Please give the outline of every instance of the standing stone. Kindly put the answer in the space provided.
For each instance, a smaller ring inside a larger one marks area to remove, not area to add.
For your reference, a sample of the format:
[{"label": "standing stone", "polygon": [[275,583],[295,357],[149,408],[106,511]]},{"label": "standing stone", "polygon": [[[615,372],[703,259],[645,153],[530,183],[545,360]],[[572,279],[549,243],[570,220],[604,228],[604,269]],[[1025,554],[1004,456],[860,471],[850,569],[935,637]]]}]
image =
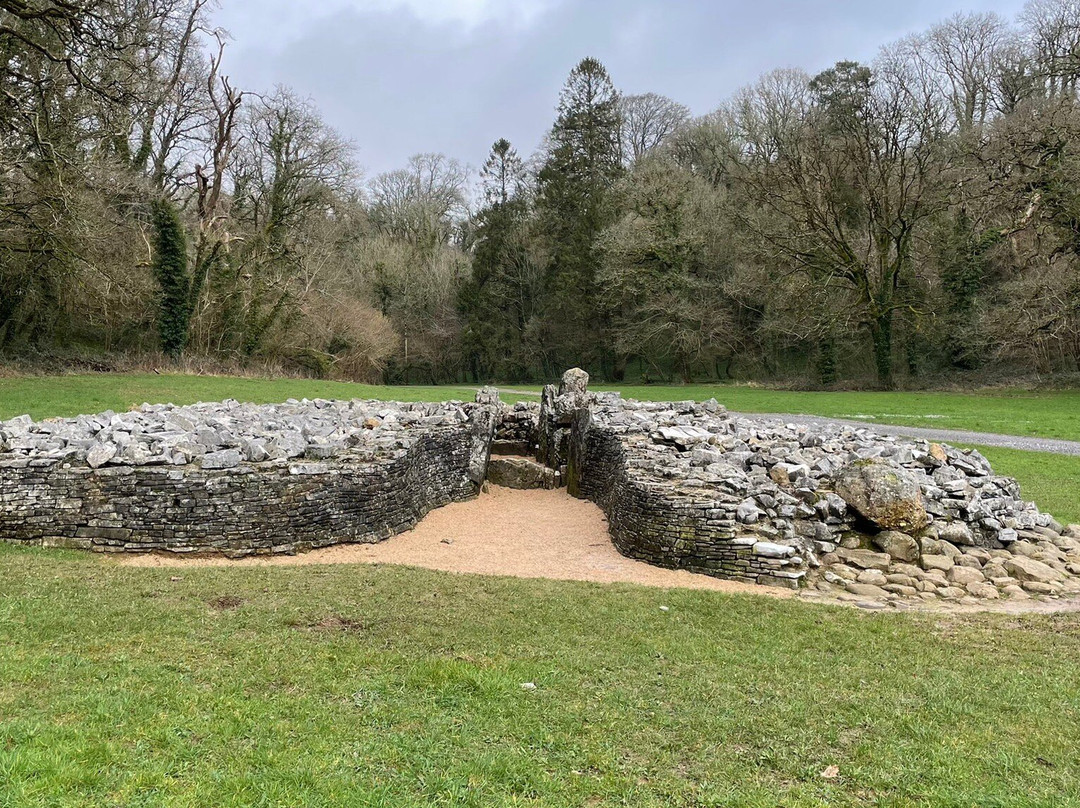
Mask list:
[{"label": "standing stone", "polygon": [[[470,452],[468,466],[468,477],[478,490],[486,478],[490,459],[491,445],[494,439],[498,421],[498,413],[500,409],[498,402],[498,395],[496,390],[492,403],[485,402],[475,408],[468,418],[470,433]],[[478,402],[485,391],[481,391],[477,393]],[[489,395],[484,397],[490,399]]]},{"label": "standing stone", "polygon": [[585,371],[578,368],[573,368],[565,372],[557,389],[552,385],[546,385],[542,392],[539,422],[538,459],[555,470],[561,470],[568,464],[570,449],[569,444],[571,423],[576,412],[588,407],[590,399],[587,389],[589,377]]}]

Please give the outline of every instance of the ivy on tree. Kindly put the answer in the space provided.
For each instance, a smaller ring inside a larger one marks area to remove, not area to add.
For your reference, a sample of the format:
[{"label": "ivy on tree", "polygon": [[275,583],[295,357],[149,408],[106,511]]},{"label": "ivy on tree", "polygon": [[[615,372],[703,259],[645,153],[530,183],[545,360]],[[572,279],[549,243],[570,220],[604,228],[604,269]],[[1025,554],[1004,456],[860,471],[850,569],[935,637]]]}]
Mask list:
[{"label": "ivy on tree", "polygon": [[160,289],[157,329],[161,348],[164,353],[177,359],[182,353],[187,340],[191,311],[191,279],[188,267],[187,240],[183,225],[174,206],[168,200],[160,199],[152,202],[152,216],[155,233],[155,255],[153,263],[153,272]]}]

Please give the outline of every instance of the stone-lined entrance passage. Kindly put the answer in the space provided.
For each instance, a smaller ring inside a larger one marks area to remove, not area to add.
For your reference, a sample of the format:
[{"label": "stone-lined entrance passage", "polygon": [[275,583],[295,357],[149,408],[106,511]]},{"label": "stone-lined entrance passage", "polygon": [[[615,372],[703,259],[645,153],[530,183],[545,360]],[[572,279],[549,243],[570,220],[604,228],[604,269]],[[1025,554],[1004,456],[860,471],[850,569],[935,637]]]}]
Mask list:
[{"label": "stone-lined entrance passage", "polygon": [[376,542],[411,528],[433,508],[474,498],[486,480],[517,488],[566,490],[601,506],[612,540],[623,555],[655,565],[747,583],[835,592],[870,598],[956,601],[1080,593],[1080,526],[1064,526],[1021,497],[1016,481],[996,476],[980,453],[882,435],[844,424],[791,425],[733,416],[715,401],[646,403],[588,391],[588,376],[576,368],[544,391],[539,404],[502,405],[495,390],[481,390],[475,403],[403,404],[380,402],[292,401],[268,407],[227,402],[183,407],[148,405],[134,412],[35,422],[25,417],[0,424],[0,539],[119,552],[215,553],[231,557],[293,553],[341,543]]}]

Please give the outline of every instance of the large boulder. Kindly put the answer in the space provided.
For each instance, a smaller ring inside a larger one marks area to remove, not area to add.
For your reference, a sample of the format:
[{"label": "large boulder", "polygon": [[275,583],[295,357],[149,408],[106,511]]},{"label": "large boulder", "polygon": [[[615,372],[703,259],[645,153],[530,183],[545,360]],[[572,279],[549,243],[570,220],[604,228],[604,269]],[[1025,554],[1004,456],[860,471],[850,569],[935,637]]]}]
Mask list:
[{"label": "large boulder", "polygon": [[1008,573],[1014,578],[1022,582],[1035,583],[1047,583],[1060,581],[1066,578],[1064,574],[1050,566],[1034,559],[1022,556],[1016,556],[1005,561],[1004,566]]},{"label": "large boulder", "polygon": [[493,484],[507,488],[523,490],[532,489],[555,489],[558,485],[558,472],[527,457],[498,456],[490,459],[487,470],[487,480]]},{"label": "large boulder", "polygon": [[919,531],[926,526],[929,520],[924,504],[918,480],[907,470],[885,461],[875,460],[856,461],[841,469],[835,480],[835,492],[845,500],[849,507],[881,530],[892,530],[908,533]]}]

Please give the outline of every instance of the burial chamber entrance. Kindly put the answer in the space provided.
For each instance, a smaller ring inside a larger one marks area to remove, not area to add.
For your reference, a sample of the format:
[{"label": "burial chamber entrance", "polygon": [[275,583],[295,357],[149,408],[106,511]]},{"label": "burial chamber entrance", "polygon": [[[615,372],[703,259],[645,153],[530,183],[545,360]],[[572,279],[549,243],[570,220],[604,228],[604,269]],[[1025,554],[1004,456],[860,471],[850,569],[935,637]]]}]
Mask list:
[{"label": "burial chamber entrance", "polygon": [[600,507],[611,542],[621,555],[659,567],[790,589],[803,587],[924,600],[1067,594],[1080,591],[1080,527],[1066,527],[1021,498],[1016,481],[997,476],[978,452],[878,435],[845,425],[782,425],[733,416],[716,402],[638,402],[588,390],[588,375],[575,368],[544,389],[539,402],[504,404],[492,388],[479,391],[474,402],[418,403],[306,400],[254,406],[233,401],[187,406],[145,405],[137,410],[34,422],[26,416],[0,423],[0,540],[119,553],[244,557],[286,556],[332,545],[373,545],[410,529],[432,510],[475,499],[485,485],[538,492],[530,518],[541,519],[544,493],[561,488]]}]

